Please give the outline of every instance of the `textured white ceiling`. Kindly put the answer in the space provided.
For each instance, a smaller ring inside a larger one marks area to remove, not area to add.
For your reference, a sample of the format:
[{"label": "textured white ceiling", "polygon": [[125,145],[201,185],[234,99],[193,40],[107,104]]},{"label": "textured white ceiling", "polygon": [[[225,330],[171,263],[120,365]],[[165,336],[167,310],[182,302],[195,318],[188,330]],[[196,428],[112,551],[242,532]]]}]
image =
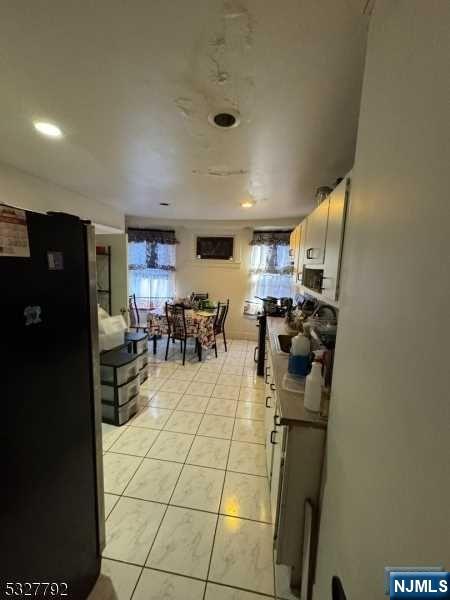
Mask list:
[{"label": "textured white ceiling", "polygon": [[[17,0],[3,4],[0,22],[0,66],[2,89],[0,96],[0,160],[135,215],[199,219],[271,218],[305,214],[312,207],[315,187],[328,184],[352,167],[364,60],[367,20],[360,0],[95,0],[81,3],[56,0]],[[208,124],[208,114],[228,107],[240,112],[242,121],[240,127],[223,131]],[[63,140],[46,140],[33,131],[32,119],[53,120],[66,132]],[[240,202],[250,193],[257,202],[250,212],[240,208]],[[171,207],[161,208],[158,202],[171,202]]]}]

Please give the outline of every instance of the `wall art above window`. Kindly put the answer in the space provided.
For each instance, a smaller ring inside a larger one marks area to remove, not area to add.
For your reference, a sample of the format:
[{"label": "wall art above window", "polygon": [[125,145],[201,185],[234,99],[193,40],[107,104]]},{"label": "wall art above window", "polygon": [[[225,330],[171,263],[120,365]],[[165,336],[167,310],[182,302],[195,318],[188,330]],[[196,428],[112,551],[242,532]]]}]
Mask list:
[{"label": "wall art above window", "polygon": [[233,260],[234,256],[234,236],[197,236],[196,241],[196,256],[198,259],[215,260]]}]

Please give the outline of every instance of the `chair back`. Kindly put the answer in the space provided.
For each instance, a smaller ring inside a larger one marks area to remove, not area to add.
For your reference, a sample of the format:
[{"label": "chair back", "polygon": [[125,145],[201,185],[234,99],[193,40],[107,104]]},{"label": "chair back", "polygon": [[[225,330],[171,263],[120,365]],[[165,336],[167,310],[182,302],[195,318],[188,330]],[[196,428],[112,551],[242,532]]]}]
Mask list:
[{"label": "chair back", "polygon": [[133,294],[129,296],[128,302],[128,306],[130,322],[130,327],[134,327],[135,328],[139,326],[139,313],[137,305],[136,300],[135,294]]},{"label": "chair back", "polygon": [[217,335],[217,333],[222,333],[224,329],[225,321],[228,313],[229,307],[229,299],[227,299],[226,303],[219,302],[217,308],[214,324],[214,331]]},{"label": "chair back", "polygon": [[192,292],[191,297],[191,302],[195,302],[201,300],[206,300],[209,298],[209,294],[206,292]]},{"label": "chair back", "polygon": [[165,308],[166,316],[168,327],[168,336],[177,339],[183,339],[186,337],[187,331],[185,313],[185,309],[183,305],[179,304],[169,304],[166,302]]}]

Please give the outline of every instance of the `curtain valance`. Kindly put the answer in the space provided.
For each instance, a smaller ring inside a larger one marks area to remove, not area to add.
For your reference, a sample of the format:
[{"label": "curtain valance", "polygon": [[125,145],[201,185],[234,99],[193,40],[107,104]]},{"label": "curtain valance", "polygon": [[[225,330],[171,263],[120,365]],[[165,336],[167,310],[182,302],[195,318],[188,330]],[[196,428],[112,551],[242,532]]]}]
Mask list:
[{"label": "curtain valance", "polygon": [[154,243],[165,244],[177,244],[178,242],[175,236],[175,231],[171,230],[144,229],[136,228],[128,228],[128,236],[129,242],[146,242],[150,244]]},{"label": "curtain valance", "polygon": [[129,267],[130,271],[143,271],[152,270],[152,276],[156,278],[156,271],[175,271],[175,246],[177,242],[174,231],[162,230],[132,229],[128,229],[129,247]]},{"label": "curtain valance", "polygon": [[287,231],[254,231],[252,241],[251,239],[250,245],[281,246],[289,246],[291,230]]}]

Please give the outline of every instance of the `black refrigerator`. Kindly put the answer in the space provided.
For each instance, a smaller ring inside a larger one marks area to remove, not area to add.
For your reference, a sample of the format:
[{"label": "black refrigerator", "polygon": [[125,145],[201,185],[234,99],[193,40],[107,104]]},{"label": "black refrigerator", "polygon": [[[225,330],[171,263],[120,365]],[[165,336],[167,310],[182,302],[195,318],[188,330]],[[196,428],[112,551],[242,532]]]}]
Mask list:
[{"label": "black refrigerator", "polygon": [[101,553],[104,543],[104,521],[98,353],[98,343],[94,227],[76,217],[59,213],[38,214],[0,205],[0,319],[1,376],[0,389],[2,416],[0,430],[0,452],[2,467],[0,503],[0,597],[65,597],[80,600],[86,599],[99,574]]}]

